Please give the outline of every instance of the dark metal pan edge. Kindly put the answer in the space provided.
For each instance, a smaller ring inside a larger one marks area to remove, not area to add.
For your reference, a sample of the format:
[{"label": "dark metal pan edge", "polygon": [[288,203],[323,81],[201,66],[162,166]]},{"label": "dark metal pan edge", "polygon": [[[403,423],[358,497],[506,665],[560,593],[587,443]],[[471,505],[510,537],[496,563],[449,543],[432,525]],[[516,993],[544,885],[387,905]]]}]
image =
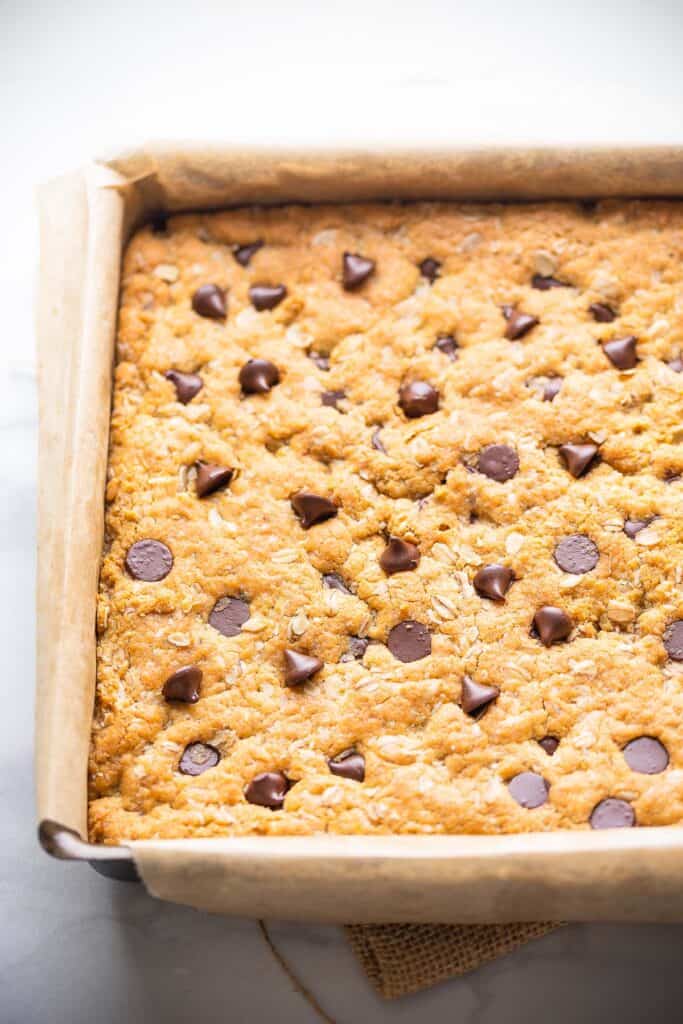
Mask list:
[{"label": "dark metal pan edge", "polygon": [[51,856],[61,860],[84,861],[90,864],[99,874],[122,881],[141,881],[130,849],[123,846],[101,846],[85,842],[76,831],[49,819],[45,819],[39,823],[38,838],[43,850]]}]

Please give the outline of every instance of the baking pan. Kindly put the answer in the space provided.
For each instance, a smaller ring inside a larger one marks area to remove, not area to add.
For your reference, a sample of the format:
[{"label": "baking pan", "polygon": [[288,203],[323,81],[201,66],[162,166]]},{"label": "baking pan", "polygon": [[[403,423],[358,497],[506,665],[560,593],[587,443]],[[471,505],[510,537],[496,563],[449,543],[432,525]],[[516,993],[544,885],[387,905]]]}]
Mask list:
[{"label": "baking pan", "polygon": [[61,859],[89,861],[99,872],[119,879],[141,879],[153,895],[213,911],[308,920],[496,922],[542,919],[683,921],[683,827],[484,836],[396,837],[352,836],[270,837],[136,841],[116,848],[86,843],[87,762],[95,682],[95,608],[104,516],[104,491],[121,252],[133,228],[158,214],[257,203],[414,199],[515,200],[620,196],[683,198],[683,148],[547,150],[466,150],[435,152],[375,152],[249,151],[218,147],[155,146],[102,161],[47,185],[40,191],[41,273],[38,324],[40,412],[36,776],[40,841],[47,852]]}]

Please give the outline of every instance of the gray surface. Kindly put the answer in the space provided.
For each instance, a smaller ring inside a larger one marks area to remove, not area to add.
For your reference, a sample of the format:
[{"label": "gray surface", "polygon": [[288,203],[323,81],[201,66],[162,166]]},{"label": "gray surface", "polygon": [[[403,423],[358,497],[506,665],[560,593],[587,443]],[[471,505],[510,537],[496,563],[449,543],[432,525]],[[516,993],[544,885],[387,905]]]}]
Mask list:
[{"label": "gray surface", "polygon": [[[204,915],[153,901],[138,888],[104,880],[85,867],[52,863],[35,845],[31,777],[35,470],[35,417],[31,317],[35,239],[31,189],[35,183],[116,145],[152,137],[205,137],[264,142],[681,141],[683,15],[677,1],[557,5],[536,3],[373,2],[322,3],[160,3],[133,4],[4,2],[0,3],[0,118],[4,126],[0,167],[4,205],[0,289],[2,299],[0,437],[0,584],[4,690],[0,728],[0,1024],[180,1024],[185,1021],[309,1023],[318,1020],[273,962],[254,923]],[[491,966],[412,998],[387,1005],[372,993],[337,928],[273,924],[272,937],[338,1024],[415,1021],[502,1024],[552,1019],[554,1024],[639,1024],[651,1016],[666,1023],[681,1020],[680,927],[575,926],[560,931]]]}]

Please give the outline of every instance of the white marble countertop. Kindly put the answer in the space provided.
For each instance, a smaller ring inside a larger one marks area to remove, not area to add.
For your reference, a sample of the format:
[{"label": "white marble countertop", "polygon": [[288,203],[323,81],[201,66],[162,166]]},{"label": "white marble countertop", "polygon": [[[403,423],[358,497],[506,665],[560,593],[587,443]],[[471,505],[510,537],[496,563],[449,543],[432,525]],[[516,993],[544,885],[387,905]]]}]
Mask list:
[{"label": "white marble countertop", "polygon": [[[0,9],[3,221],[0,285],[3,312],[0,421],[0,554],[0,594],[4,660],[0,755],[0,1014],[1,1024],[180,1024],[184,1022],[314,1022],[318,1019],[274,962],[255,923],[202,914],[154,901],[138,886],[106,881],[84,866],[59,864],[43,854],[35,843],[31,761],[34,662],[35,402],[32,313],[36,249],[33,186],[96,155],[151,138],[211,138],[243,143],[670,142],[683,142],[680,118],[683,101],[683,18],[679,0],[572,3],[430,0],[412,6],[397,0],[351,0],[334,5],[308,0],[233,2],[145,2],[5,0]],[[478,972],[398,1002],[385,1003],[371,991],[338,928],[271,923],[273,939],[337,1024],[413,1021],[488,1024],[528,1021],[639,1024],[649,1016],[667,1022],[681,1019],[680,926],[581,925],[563,929]]]}]

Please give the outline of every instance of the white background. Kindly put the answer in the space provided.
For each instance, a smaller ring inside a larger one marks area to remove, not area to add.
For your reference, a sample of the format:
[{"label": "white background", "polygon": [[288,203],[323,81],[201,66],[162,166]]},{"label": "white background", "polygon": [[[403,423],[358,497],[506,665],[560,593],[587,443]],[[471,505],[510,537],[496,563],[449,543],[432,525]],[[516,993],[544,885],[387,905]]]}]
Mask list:
[{"label": "white background", "polygon": [[[33,613],[35,462],[32,295],[37,256],[33,191],[36,184],[94,157],[149,139],[208,139],[233,143],[404,144],[418,143],[683,142],[683,7],[680,0],[563,3],[370,0],[192,3],[152,0],[133,3],[0,1],[0,202],[2,206],[0,370],[0,621],[2,628],[0,762],[0,1024],[179,1024],[183,1022],[314,1022],[316,1017],[284,979],[251,922],[211,917],[153,902],[139,888],[105,881],[83,866],[58,865],[39,852],[34,841],[31,766],[34,622]],[[274,936],[338,1024],[412,1021],[487,1024],[543,1020],[638,1024],[651,1015],[667,1023],[681,1018],[680,944],[683,928],[584,926],[565,929],[480,972],[395,1004],[383,1004],[370,990],[336,929],[274,925]]]}]

